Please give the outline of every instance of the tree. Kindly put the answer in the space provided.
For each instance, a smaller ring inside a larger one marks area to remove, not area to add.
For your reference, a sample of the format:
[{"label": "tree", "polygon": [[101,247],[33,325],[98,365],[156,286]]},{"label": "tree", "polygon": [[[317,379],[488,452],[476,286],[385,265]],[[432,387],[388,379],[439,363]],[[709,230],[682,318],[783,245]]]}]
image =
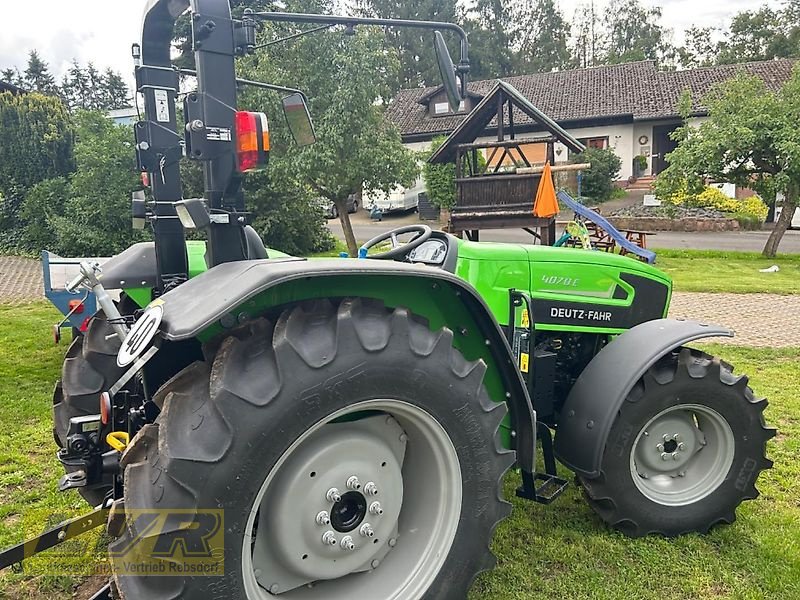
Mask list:
[{"label": "tree", "polygon": [[85,68],[81,66],[74,60],[63,78],[59,89],[61,96],[72,110],[78,109],[106,111],[130,106],[130,91],[121,76],[110,68],[101,73],[96,68],[93,63],[89,62]]},{"label": "tree", "polygon": [[680,140],[677,149],[668,156],[669,166],[660,176],[674,180],[684,179],[690,192],[699,188],[706,178],[752,188],[767,199],[777,191],[784,196],[783,210],[764,247],[763,255],[773,257],[800,201],[800,130],[796,127],[800,114],[800,68],[795,68],[790,80],[777,92],[769,91],[762,79],[742,73],[718,86],[704,100],[709,112],[708,119],[695,128],[687,124],[677,130],[676,139]]},{"label": "tree", "polygon": [[742,11],[733,17],[726,40],[720,43],[718,50],[718,63],[723,64],[767,60],[779,57],[790,57],[798,55],[798,29],[797,10],[798,2],[791,2],[785,11],[776,11],[765,5],[756,11]]},{"label": "tree", "polygon": [[0,81],[3,81],[19,87],[22,87],[24,84],[22,76],[17,68],[11,67],[12,68],[7,68],[0,71]]},{"label": "tree", "polygon": [[[387,43],[397,54],[399,66],[395,80],[389,83],[393,93],[402,88],[439,85],[440,77],[433,50],[433,36],[430,30],[406,28],[385,28],[384,35]],[[455,22],[457,13],[455,0],[362,0],[358,4],[358,11],[365,16],[373,17],[451,22]]]},{"label": "tree", "polygon": [[604,13],[604,20],[606,24],[603,59],[604,64],[617,64],[641,60],[663,60],[671,56],[672,48],[668,41],[668,33],[660,24],[662,13],[661,7],[644,7],[639,0],[611,0]]},{"label": "tree", "polygon": [[569,67],[572,59],[568,47],[568,43],[570,32],[570,26],[552,0],[542,0],[539,2],[528,5],[523,17],[520,50],[518,55],[519,71],[523,73],[548,72],[554,69],[564,69]]},{"label": "tree", "polygon": [[712,27],[703,27],[693,26],[685,30],[684,35],[684,44],[676,50],[679,63],[682,67],[687,68],[707,67],[713,65],[717,58],[719,45],[715,38],[719,35],[719,29]]},{"label": "tree", "polygon": [[39,182],[49,178],[67,175],[75,168],[72,152],[74,141],[74,129],[70,116],[62,102],[58,98],[35,93],[20,94],[0,93],[0,182],[0,242],[4,245],[15,245],[19,239],[18,209],[28,189]]},{"label": "tree", "polygon": [[130,127],[115,124],[100,111],[79,111],[76,115],[76,133],[75,156],[77,170],[70,180],[69,197],[64,206],[63,214],[54,216],[50,221],[53,227],[56,244],[61,252],[73,256],[110,255],[121,251],[134,242],[144,239],[144,233],[133,229],[131,224],[130,203],[131,192],[142,187],[137,174],[133,135]]},{"label": "tree", "polygon": [[318,196],[334,202],[337,207],[350,253],[356,254],[357,246],[346,208],[347,196],[362,189],[389,191],[398,184],[409,184],[415,179],[417,170],[413,155],[402,145],[399,133],[384,119],[380,99],[390,97],[390,82],[397,65],[392,54],[385,52],[383,31],[367,27],[358,27],[354,35],[343,35],[339,28],[293,40],[290,53],[282,46],[269,47],[245,61],[243,71],[250,78],[288,84],[307,90],[318,143],[302,148],[290,145],[285,131],[274,118],[276,151],[285,149],[270,166],[270,177],[298,181]]},{"label": "tree", "polygon": [[614,151],[609,149],[588,148],[583,152],[575,155],[572,162],[576,164],[585,163],[591,163],[591,168],[582,172],[581,187],[581,195],[589,198],[597,202],[602,202],[611,198],[615,189],[614,183],[618,178],[621,165],[621,160]]},{"label": "tree", "polygon": [[592,67],[599,63],[599,58],[601,46],[601,37],[603,29],[599,19],[600,15],[595,6],[594,0],[589,0],[589,2],[578,6],[573,19],[573,32],[572,51],[574,65],[580,68]]},{"label": "tree", "polygon": [[521,37],[520,16],[525,6],[513,0],[477,0],[472,16],[465,25],[470,41],[470,52],[471,72],[475,78],[495,78],[517,74],[516,53],[519,49],[519,44]]},{"label": "tree", "polygon": [[46,94],[53,93],[56,89],[55,80],[53,76],[49,71],[47,63],[40,58],[36,50],[32,50],[29,54],[27,66],[24,72],[23,84],[26,88]]}]

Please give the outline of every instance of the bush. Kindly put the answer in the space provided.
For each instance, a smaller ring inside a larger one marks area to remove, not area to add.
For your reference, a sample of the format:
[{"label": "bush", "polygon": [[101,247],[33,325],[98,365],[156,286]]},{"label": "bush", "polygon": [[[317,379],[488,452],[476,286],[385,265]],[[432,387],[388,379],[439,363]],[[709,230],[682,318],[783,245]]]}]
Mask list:
[{"label": "bush", "polygon": [[438,164],[430,164],[427,160],[446,140],[446,136],[440,136],[433,139],[429,151],[424,154],[425,161],[422,168],[423,177],[429,200],[435,206],[445,209],[451,209],[455,204],[456,197],[455,176],[455,167],[454,163]]},{"label": "bush", "polygon": [[693,194],[687,191],[687,186],[683,186],[674,191],[670,196],[660,198],[665,205],[680,206],[691,208],[705,208],[714,209],[730,215],[738,220],[743,228],[753,228],[749,226],[758,222],[758,228],[764,221],[768,213],[768,207],[760,197],[756,195],[740,200],[726,196],[720,189],[708,185],[698,194]]},{"label": "bush", "polygon": [[58,240],[54,239],[54,222],[56,218],[63,215],[65,203],[70,193],[69,181],[63,177],[58,177],[40,182],[33,186],[26,195],[19,212],[19,216],[22,226],[20,233],[20,246],[26,250],[37,251],[44,249],[60,250],[58,246]]},{"label": "bush", "polygon": [[615,182],[618,178],[622,160],[611,150],[605,149],[587,148],[585,151],[574,156],[573,163],[591,163],[591,168],[583,172],[581,182],[581,195],[597,202],[603,202],[613,197],[616,187]]},{"label": "bush", "polygon": [[130,206],[131,192],[142,187],[137,175],[132,129],[128,126],[117,125],[100,112],[83,111],[77,115],[75,155],[77,170],[70,180],[69,197],[64,207],[63,215],[53,217],[50,222],[54,225],[58,251],[67,256],[106,256],[120,252],[133,243],[145,239],[150,235],[132,228]]}]

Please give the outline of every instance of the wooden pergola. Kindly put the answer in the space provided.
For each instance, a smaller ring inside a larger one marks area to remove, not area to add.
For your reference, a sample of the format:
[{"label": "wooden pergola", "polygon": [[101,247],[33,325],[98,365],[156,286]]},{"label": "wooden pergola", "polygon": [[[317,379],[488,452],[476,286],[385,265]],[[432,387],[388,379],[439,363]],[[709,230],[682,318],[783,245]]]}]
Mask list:
[{"label": "wooden pergola", "polygon": [[[436,164],[455,162],[456,203],[451,212],[448,230],[457,235],[465,234],[469,239],[478,240],[480,229],[522,228],[530,233],[543,244],[552,245],[555,240],[555,217],[541,218],[533,215],[533,206],[544,162],[554,163],[554,143],[558,141],[574,152],[584,151],[584,146],[546,115],[540,111],[515,88],[506,82],[498,81],[494,88],[482,100],[430,158],[429,162]],[[527,115],[545,134],[535,137],[518,138],[516,134],[515,113]],[[545,145],[545,159],[539,164],[533,163],[522,147],[532,144]],[[496,141],[475,141],[493,126],[497,130]],[[554,166],[552,170],[575,170],[579,165]]]}]

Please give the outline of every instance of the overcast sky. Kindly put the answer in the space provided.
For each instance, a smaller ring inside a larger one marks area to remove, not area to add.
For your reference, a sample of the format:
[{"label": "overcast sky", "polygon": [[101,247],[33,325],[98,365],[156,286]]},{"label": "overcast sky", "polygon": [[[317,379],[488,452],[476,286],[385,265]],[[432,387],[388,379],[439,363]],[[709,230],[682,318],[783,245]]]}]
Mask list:
[{"label": "overcast sky", "polygon": [[[138,40],[144,0],[36,0],[34,9],[32,3],[5,0],[0,6],[0,69],[15,66],[23,70],[29,50],[36,49],[51,66],[51,70],[59,80],[73,58],[84,64],[91,61],[101,69],[111,67],[123,74],[128,82],[132,81],[131,44]],[[663,24],[674,31],[676,41],[680,41],[683,30],[691,25],[708,26],[726,25],[732,15],[741,10],[756,8],[764,3],[777,7],[781,4],[780,0],[663,0],[659,2],[643,0],[645,4],[663,6]],[[571,19],[576,8],[583,0],[556,0],[566,17]],[[597,7],[602,7],[606,0],[596,0]]]}]

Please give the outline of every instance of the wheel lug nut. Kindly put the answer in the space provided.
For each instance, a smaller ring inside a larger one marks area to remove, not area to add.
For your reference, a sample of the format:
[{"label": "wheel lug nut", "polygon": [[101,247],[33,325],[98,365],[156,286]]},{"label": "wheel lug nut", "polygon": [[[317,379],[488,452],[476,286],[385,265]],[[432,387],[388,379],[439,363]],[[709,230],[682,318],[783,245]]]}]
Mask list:
[{"label": "wheel lug nut", "polygon": [[375,501],[376,502],[371,503],[369,507],[369,512],[372,514],[377,515],[379,516],[383,514],[383,510],[379,502]]},{"label": "wheel lug nut", "polygon": [[371,481],[364,486],[364,490],[368,495],[372,495],[373,496],[378,494],[378,489],[375,483]]},{"label": "wheel lug nut", "polygon": [[334,546],[338,543],[337,542],[334,531],[328,531],[323,534],[322,539],[323,545]]},{"label": "wheel lug nut", "polygon": [[665,461],[669,459],[670,455],[668,453],[664,452],[662,452],[661,455],[661,459]]},{"label": "wheel lug nut", "polygon": [[341,548],[345,550],[352,551],[355,549],[355,545],[351,536],[346,536],[342,538],[340,544]]},{"label": "wheel lug nut", "polygon": [[676,442],[680,442],[682,439],[681,435],[677,433],[673,435],[673,438]]},{"label": "wheel lug nut", "polygon": [[670,435],[671,434],[664,434],[662,438],[664,442],[667,442],[671,440],[672,439]]},{"label": "wheel lug nut", "polygon": [[678,444],[678,450],[681,451],[685,450],[685,444],[682,442]]},{"label": "wheel lug nut", "polygon": [[329,515],[327,511],[322,511],[317,514],[316,519],[317,524],[322,526],[329,525],[330,521]]},{"label": "wheel lug nut", "polygon": [[335,503],[341,501],[341,496],[337,488],[331,488],[326,492],[326,497],[329,502]]},{"label": "wheel lug nut", "polygon": [[375,535],[374,531],[369,523],[364,523],[360,528],[359,532],[361,536],[371,538]]},{"label": "wheel lug nut", "polygon": [[680,458],[678,453],[677,452],[673,452],[671,455],[673,459],[673,460],[677,461]]},{"label": "wheel lug nut", "polygon": [[659,452],[663,452],[664,450],[664,446],[662,443],[658,443],[656,447]]},{"label": "wheel lug nut", "polygon": [[360,489],[361,485],[358,478],[358,477],[354,476],[354,475],[348,478],[346,483],[347,487],[348,488],[352,490],[356,490]]}]

